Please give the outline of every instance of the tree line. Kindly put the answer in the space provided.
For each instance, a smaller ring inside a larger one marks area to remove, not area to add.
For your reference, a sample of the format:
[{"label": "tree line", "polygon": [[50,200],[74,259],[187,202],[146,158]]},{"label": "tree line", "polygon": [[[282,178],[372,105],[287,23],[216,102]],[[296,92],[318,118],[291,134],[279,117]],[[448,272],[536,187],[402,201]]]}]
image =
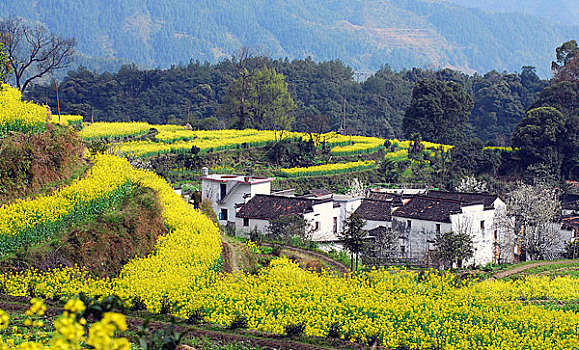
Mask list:
[{"label": "tree line", "polygon": [[[473,108],[469,118],[470,132],[499,145],[509,145],[511,132],[548,82],[538,78],[533,67],[523,67],[521,73],[491,72],[484,75],[469,75],[449,69],[435,70],[415,68],[398,72],[386,66],[362,80],[353,69],[339,61],[317,62],[310,58],[302,60],[275,60],[268,57],[250,55],[249,57],[232,57],[216,64],[191,62],[187,65],[177,65],[167,69],[141,70],[135,65],[125,65],[116,73],[96,73],[82,67],[69,73],[59,85],[60,109],[65,113],[84,115],[85,120],[104,121],[119,121],[138,120],[153,123],[189,123],[198,128],[221,128],[247,125],[231,112],[240,89],[259,71],[269,70],[271,78],[282,74],[295,108],[289,108],[294,117],[290,127],[299,131],[309,131],[313,125],[321,131],[339,130],[364,135],[388,138],[406,138],[403,123],[404,116],[411,103],[415,84],[428,79],[459,84],[473,100]],[[26,97],[55,107],[57,102],[54,84],[32,86]],[[258,119],[248,123],[255,127],[267,127]],[[240,64],[247,67],[240,70]],[[276,76],[271,76],[273,70]]]},{"label": "tree line", "polygon": [[[40,79],[58,69],[66,68],[73,60],[75,41],[49,34],[43,26],[33,27],[17,19],[0,21],[0,75],[5,82],[12,78],[27,98],[54,106],[64,113],[83,115],[87,121],[124,121],[135,120],[159,123],[189,124],[198,129],[247,128],[302,131],[320,133],[329,131],[389,138],[402,138],[460,145],[457,149],[470,149],[480,153],[481,144],[515,147],[519,170],[534,178],[539,177],[544,179],[577,178],[579,173],[579,154],[577,99],[577,81],[579,77],[578,48],[574,39],[556,48],[556,61],[551,64],[555,76],[550,81],[540,80],[532,66],[523,66],[520,73],[497,72],[469,75],[450,69],[433,70],[416,68],[397,72],[387,66],[363,79],[340,61],[316,62],[310,58],[302,60],[275,59],[254,53],[248,48],[241,49],[237,54],[216,64],[194,62],[165,69],[143,70],[134,65],[125,65],[116,73],[96,73],[82,67],[70,72],[61,84],[36,84]],[[463,156],[467,163],[460,167],[468,175],[476,175],[476,157],[472,154]]]}]

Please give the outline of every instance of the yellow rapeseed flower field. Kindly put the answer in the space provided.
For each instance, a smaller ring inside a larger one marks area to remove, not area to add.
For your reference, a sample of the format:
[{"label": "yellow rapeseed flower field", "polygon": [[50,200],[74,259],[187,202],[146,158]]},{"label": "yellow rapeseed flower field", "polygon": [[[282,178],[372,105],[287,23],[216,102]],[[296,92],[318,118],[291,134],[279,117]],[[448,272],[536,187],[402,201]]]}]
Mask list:
[{"label": "yellow rapeseed flower field", "polygon": [[285,177],[300,177],[311,176],[332,175],[341,173],[354,172],[366,170],[376,167],[376,161],[356,161],[358,162],[338,163],[320,165],[308,167],[297,167],[280,169],[279,175]]},{"label": "yellow rapeseed flower field", "polygon": [[372,137],[355,136],[351,136],[350,143],[346,145],[336,146],[331,149],[331,154],[337,156],[343,156],[373,153],[381,149],[385,148],[384,146],[385,140],[380,138]]},{"label": "yellow rapeseed flower field", "polygon": [[23,295],[32,287],[40,294],[50,298],[61,296],[72,296],[84,291],[94,295],[108,295],[115,294],[129,301],[139,298],[143,302],[152,310],[160,310],[163,299],[190,285],[192,281],[210,281],[215,277],[212,270],[221,254],[220,234],[217,228],[209,219],[180,199],[169,184],[154,173],[134,170],[126,160],[110,155],[100,155],[95,158],[92,174],[50,197],[43,197],[28,201],[20,201],[0,208],[7,215],[0,215],[0,228],[6,237],[17,235],[19,231],[39,226],[28,218],[34,218],[38,221],[57,220],[75,208],[76,203],[86,204],[102,195],[113,193],[115,188],[127,183],[133,183],[154,189],[158,194],[164,208],[163,219],[170,231],[168,235],[159,238],[153,252],[148,257],[131,260],[123,269],[119,277],[115,279],[92,279],[87,271],[80,268],[64,268],[46,272],[30,270],[10,275],[0,275],[0,281],[12,294]]},{"label": "yellow rapeseed flower field", "polygon": [[[10,203],[0,208],[0,240],[12,237],[43,237],[37,233],[73,213],[81,218],[84,211],[103,201],[120,188],[134,184],[151,188],[157,192],[163,206],[163,219],[170,232],[158,239],[154,250],[146,257],[132,259],[115,278],[96,279],[83,267],[62,268],[49,271],[27,270],[15,273],[0,274],[0,286],[6,294],[23,296],[31,292],[42,297],[68,299],[83,291],[92,296],[117,295],[128,303],[143,302],[152,312],[166,308],[183,317],[198,313],[208,321],[228,327],[237,317],[246,317],[248,328],[280,334],[285,333],[288,326],[303,325],[307,335],[324,336],[334,333],[345,339],[366,344],[378,343],[389,348],[464,350],[471,349],[506,350],[556,350],[579,349],[579,315],[572,311],[554,310],[527,302],[534,300],[551,300],[575,302],[579,301],[579,279],[567,277],[528,277],[513,281],[486,281],[456,282],[453,275],[436,271],[412,272],[394,269],[375,269],[342,277],[325,272],[320,274],[304,270],[286,258],[273,260],[270,266],[253,275],[240,273],[228,274],[217,271],[221,248],[220,232],[215,224],[180,198],[166,181],[153,173],[134,170],[126,160],[109,155],[95,157],[91,174],[50,196]],[[88,335],[67,316],[82,308],[71,300],[66,314],[55,324],[58,335],[51,340],[50,348],[68,348],[82,341],[96,348],[115,346],[129,348],[126,340],[113,338],[110,329],[125,329],[123,316],[108,314]],[[198,132],[194,138],[172,143],[190,147],[201,139],[215,149],[240,144],[222,140],[236,138],[258,143],[265,139],[261,132],[224,130],[217,132]],[[406,155],[409,143],[398,140],[400,151],[391,153],[392,158]],[[176,132],[168,127],[158,131],[167,133],[166,139],[192,133]],[[0,328],[7,328],[9,319],[5,313],[0,312]],[[20,346],[9,339],[0,344],[0,349]],[[114,131],[117,137],[134,131]],[[319,171],[335,171],[336,164]],[[40,312],[42,306],[37,304],[31,312]]]},{"label": "yellow rapeseed flower field", "polygon": [[70,186],[60,189],[49,195],[41,195],[35,198],[20,200],[0,206],[0,255],[19,248],[23,245],[30,245],[51,237],[67,222],[83,220],[86,216],[96,214],[106,207],[112,206],[118,202],[130,184],[130,179],[127,175],[132,168],[127,162],[115,157],[102,155],[95,158],[95,164],[90,170],[88,176],[75,182]]},{"label": "yellow rapeseed flower field", "polygon": [[[128,177],[132,182],[155,189],[159,194],[164,207],[163,217],[171,232],[160,239],[153,253],[146,257],[131,260],[116,279],[95,279],[83,268],[66,268],[45,272],[31,270],[19,273],[0,275],[0,283],[7,294],[24,295],[31,291],[48,298],[67,298],[83,292],[93,295],[118,295],[129,303],[141,300],[152,312],[167,307],[183,317],[199,312],[208,321],[227,326],[238,316],[247,317],[248,328],[282,334],[287,326],[303,324],[307,335],[326,336],[332,331],[355,342],[370,343],[377,341],[387,347],[407,347],[411,349],[575,349],[579,349],[579,316],[571,311],[550,310],[541,306],[525,304],[522,300],[546,299],[577,301],[579,294],[579,279],[531,277],[515,281],[484,281],[457,285],[452,275],[430,271],[419,273],[390,269],[381,269],[340,277],[327,273],[319,274],[301,269],[295,263],[283,258],[274,261],[257,275],[223,274],[213,270],[221,250],[219,231],[212,222],[179,198],[168,184],[155,174],[126,168]],[[126,162],[110,155],[96,161],[95,167],[102,162],[110,164]]]},{"label": "yellow rapeseed flower field", "polygon": [[58,124],[66,126],[81,125],[83,122],[83,116],[79,115],[61,115],[60,117],[57,115],[53,115],[52,119],[52,123]]},{"label": "yellow rapeseed flower field", "polygon": [[151,126],[147,123],[143,122],[121,123],[96,122],[87,126],[80,132],[80,136],[84,139],[89,140],[103,138],[120,138],[129,136],[133,136],[145,134],[150,130]]},{"label": "yellow rapeseed flower field", "polygon": [[21,99],[21,94],[19,90],[11,87],[8,84],[0,83],[0,138],[10,131],[14,131],[35,133],[45,129],[47,117],[47,112],[45,108],[39,105],[29,102],[23,102]]},{"label": "yellow rapeseed flower field", "polygon": [[[167,153],[188,153],[194,148],[198,148],[200,152],[218,151],[237,148],[261,147],[271,142],[279,140],[279,132],[271,130],[257,130],[253,129],[237,130],[187,130],[183,126],[173,125],[155,125],[142,122],[124,123],[116,123],[98,122],[90,125],[81,132],[81,136],[86,139],[102,138],[109,139],[143,135],[153,128],[159,131],[152,141],[127,141],[122,143],[119,150],[122,153],[129,153],[144,157]],[[332,132],[315,136],[316,147],[321,147],[322,143],[331,148],[330,153],[334,156],[347,156],[372,153],[385,148],[385,142],[389,141],[399,148],[406,149],[410,148],[410,141],[389,140],[379,138],[353,135],[343,135]],[[283,135],[283,139],[301,139],[309,142],[311,134],[285,131]],[[446,152],[453,147],[424,141],[422,143],[425,149],[442,149]]]}]

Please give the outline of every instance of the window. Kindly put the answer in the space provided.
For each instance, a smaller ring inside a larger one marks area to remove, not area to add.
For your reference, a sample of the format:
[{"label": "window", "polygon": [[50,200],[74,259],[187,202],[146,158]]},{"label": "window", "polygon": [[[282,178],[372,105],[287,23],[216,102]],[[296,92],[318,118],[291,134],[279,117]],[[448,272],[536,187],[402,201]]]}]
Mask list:
[{"label": "window", "polygon": [[496,242],[498,238],[498,234],[496,229],[494,232],[494,239]]},{"label": "window", "polygon": [[316,221],[314,227],[314,231],[318,231],[320,228],[320,222]]},{"label": "window", "polygon": [[243,225],[244,227],[248,227],[249,225],[249,218],[243,218]]},{"label": "window", "polygon": [[428,250],[432,252],[436,250],[434,243],[435,242],[430,241],[426,244],[428,245]]},{"label": "window", "polygon": [[483,220],[484,221],[480,221],[480,228],[483,233],[485,229],[485,221]]},{"label": "window", "polygon": [[406,227],[407,229],[411,229],[412,225],[412,224],[411,220],[407,220],[407,224]]},{"label": "window", "polygon": [[228,210],[224,208],[221,209],[221,210],[219,219],[222,220],[228,220]]},{"label": "window", "polygon": [[436,224],[436,233],[439,234],[441,233],[441,224]]},{"label": "window", "polygon": [[333,233],[336,234],[337,234],[338,228],[338,223],[337,219],[339,218],[335,217],[333,219]]},{"label": "window", "polygon": [[405,250],[406,247],[404,246],[400,246],[400,250],[403,255],[406,251]]},{"label": "window", "polygon": [[227,184],[220,184],[220,200],[224,200],[224,199],[226,196],[227,188]]}]

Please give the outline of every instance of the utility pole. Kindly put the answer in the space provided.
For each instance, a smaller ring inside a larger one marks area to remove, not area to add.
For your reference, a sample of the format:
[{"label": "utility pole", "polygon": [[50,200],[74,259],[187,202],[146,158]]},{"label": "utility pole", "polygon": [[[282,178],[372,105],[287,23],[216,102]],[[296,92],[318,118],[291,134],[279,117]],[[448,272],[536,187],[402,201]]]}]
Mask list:
[{"label": "utility pole", "polygon": [[339,132],[342,133],[345,131],[346,127],[346,102],[345,98],[343,98],[342,109],[343,119],[340,128]]},{"label": "utility pole", "polygon": [[61,124],[61,116],[59,104],[59,99],[58,88],[58,84],[56,80],[55,81],[56,94],[57,100],[57,107],[59,118],[59,124]]}]

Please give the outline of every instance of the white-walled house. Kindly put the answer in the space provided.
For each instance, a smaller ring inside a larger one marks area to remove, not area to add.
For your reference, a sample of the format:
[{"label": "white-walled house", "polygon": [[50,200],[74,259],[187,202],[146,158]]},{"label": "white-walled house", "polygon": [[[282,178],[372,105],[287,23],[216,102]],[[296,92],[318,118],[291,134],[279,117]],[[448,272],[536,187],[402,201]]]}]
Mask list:
[{"label": "white-walled house", "polygon": [[399,232],[403,243],[400,248],[402,253],[415,260],[423,259],[427,260],[434,250],[434,238],[436,234],[450,231],[467,233],[473,238],[474,256],[468,263],[478,265],[484,265],[488,263],[511,262],[514,258],[514,253],[512,237],[508,237],[508,231],[497,223],[497,219],[506,208],[505,204],[498,196],[483,194],[435,191],[430,191],[425,195],[417,195],[403,206],[395,210],[392,215],[392,227]]},{"label": "white-walled house", "polygon": [[236,221],[236,227],[238,231],[247,234],[254,230],[265,234],[270,220],[276,219],[284,216],[297,215],[303,218],[310,224],[311,233],[311,240],[318,242],[332,242],[337,241],[338,224],[340,213],[340,208],[336,206],[331,198],[323,199],[315,199],[267,195],[258,194],[250,200],[237,212]]},{"label": "white-walled house", "polygon": [[236,222],[236,211],[248,201],[256,195],[261,194],[269,195],[271,192],[271,183],[275,178],[218,174],[208,174],[206,173],[201,176],[202,184],[202,197],[210,201],[213,209],[217,215],[220,223],[223,225]]},{"label": "white-walled house", "polygon": [[332,197],[335,206],[339,207],[338,232],[343,232],[345,228],[344,227],[344,223],[349,217],[352,213],[356,211],[361,204],[363,199],[362,197],[358,197],[343,195],[334,194]]}]

